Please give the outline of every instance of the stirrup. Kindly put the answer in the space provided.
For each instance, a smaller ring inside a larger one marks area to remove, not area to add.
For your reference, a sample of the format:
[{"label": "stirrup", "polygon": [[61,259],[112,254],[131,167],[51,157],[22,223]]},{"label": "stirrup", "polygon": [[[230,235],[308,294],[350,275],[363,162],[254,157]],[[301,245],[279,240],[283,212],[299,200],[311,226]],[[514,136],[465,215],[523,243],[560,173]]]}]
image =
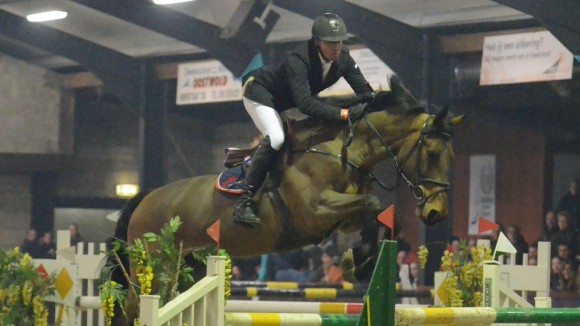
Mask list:
[{"label": "stirrup", "polygon": [[255,227],[261,224],[261,219],[257,217],[253,216],[255,217],[236,217],[234,218],[234,222],[241,224],[246,226]]},{"label": "stirrup", "polygon": [[247,226],[254,227],[261,224],[261,219],[256,216],[255,211],[255,204],[250,204],[235,210],[234,215],[234,221]]}]

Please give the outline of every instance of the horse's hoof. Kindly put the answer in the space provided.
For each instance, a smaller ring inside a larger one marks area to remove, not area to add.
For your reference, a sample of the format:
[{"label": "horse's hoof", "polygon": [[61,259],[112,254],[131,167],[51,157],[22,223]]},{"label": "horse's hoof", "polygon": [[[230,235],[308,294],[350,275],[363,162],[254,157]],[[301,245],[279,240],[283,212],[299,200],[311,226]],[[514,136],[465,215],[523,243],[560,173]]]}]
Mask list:
[{"label": "horse's hoof", "polygon": [[343,271],[343,278],[345,281],[353,283],[357,281],[354,275],[355,268],[352,249],[348,249],[348,250],[344,252],[343,256],[342,256],[340,264]]},{"label": "horse's hoof", "polygon": [[365,205],[370,213],[373,217],[381,213],[384,209],[379,199],[375,196],[371,195],[366,199],[365,204]]}]

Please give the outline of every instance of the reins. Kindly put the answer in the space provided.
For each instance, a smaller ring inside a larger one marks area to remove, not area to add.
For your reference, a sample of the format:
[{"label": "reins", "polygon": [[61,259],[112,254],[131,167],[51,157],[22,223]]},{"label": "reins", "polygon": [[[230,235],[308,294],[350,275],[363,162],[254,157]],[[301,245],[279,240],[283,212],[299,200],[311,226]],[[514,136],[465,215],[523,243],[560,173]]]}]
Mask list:
[{"label": "reins", "polygon": [[[341,154],[337,154],[324,150],[315,148],[310,146],[303,150],[296,152],[315,153],[335,158],[347,165],[362,175],[367,175],[368,180],[377,182],[380,187],[388,191],[392,191],[400,185],[399,179],[403,179],[412,191],[414,197],[422,203],[426,202],[431,198],[442,192],[449,191],[451,184],[427,178],[422,177],[420,171],[421,155],[421,151],[424,145],[423,141],[424,137],[427,133],[427,126],[433,117],[428,117],[421,128],[419,138],[412,148],[402,160],[399,159],[373,124],[369,120],[365,115],[364,119],[368,126],[373,132],[393,161],[397,170],[397,183],[393,186],[388,186],[377,177],[374,173],[365,171],[357,164],[349,160],[346,154],[346,150],[351,143],[354,136],[353,127],[352,123],[349,118],[345,132]],[[402,167],[415,151],[417,158],[415,169],[417,182],[416,185],[408,176],[405,172]],[[438,191],[433,192],[429,196],[425,196],[425,192],[423,184],[430,183],[440,187]]]}]

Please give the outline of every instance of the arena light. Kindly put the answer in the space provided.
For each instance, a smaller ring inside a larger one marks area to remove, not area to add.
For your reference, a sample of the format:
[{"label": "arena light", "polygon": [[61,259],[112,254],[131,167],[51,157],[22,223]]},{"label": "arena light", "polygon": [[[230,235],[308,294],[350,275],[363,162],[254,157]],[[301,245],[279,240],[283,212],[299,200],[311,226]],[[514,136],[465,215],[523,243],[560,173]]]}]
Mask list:
[{"label": "arena light", "polygon": [[194,0],[153,0],[153,3],[160,5],[165,5],[179,3],[192,1]]},{"label": "arena light", "polygon": [[63,19],[67,17],[68,13],[63,11],[59,11],[55,10],[56,11],[51,11],[43,12],[27,15],[27,20],[31,22],[39,22],[50,21],[54,20]]},{"label": "arena light", "polygon": [[117,184],[116,187],[116,195],[119,197],[124,197],[126,198],[135,196],[139,191],[139,186],[136,184]]}]

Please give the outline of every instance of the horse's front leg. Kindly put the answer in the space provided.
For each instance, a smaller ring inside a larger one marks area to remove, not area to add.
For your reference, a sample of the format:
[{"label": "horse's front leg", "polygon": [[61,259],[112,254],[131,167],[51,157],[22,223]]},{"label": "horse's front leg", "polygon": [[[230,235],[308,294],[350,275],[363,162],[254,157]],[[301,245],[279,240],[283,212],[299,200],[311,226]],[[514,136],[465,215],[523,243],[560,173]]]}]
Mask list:
[{"label": "horse's front leg", "polygon": [[324,223],[329,222],[332,226],[340,222],[341,228],[344,232],[352,232],[359,229],[371,218],[372,218],[382,211],[380,202],[376,196],[367,194],[349,194],[341,193],[330,189],[326,189],[321,192],[316,214],[317,218]]},{"label": "horse's front leg", "polygon": [[356,279],[364,279],[368,277],[372,271],[378,249],[378,241],[379,225],[377,222],[376,217],[383,209],[377,197],[373,195],[359,194],[345,194],[330,190],[324,190],[321,195],[320,205],[318,210],[322,217],[328,217],[328,214],[334,213],[338,219],[342,218],[340,229],[345,232],[352,232],[360,229],[361,240],[361,244],[347,251],[344,255],[342,265],[345,275],[345,279],[352,281]]}]

